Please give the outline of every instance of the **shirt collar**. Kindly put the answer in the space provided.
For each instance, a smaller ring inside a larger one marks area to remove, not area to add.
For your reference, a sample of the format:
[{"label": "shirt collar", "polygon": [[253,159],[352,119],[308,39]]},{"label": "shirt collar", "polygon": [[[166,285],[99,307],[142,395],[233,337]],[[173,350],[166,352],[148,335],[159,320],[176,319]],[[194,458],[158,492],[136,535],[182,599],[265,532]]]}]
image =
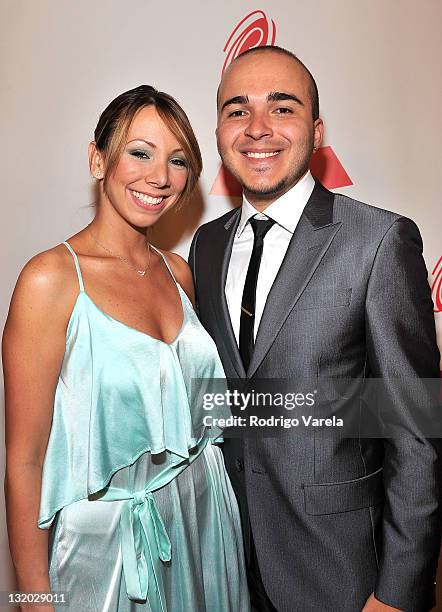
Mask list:
[{"label": "shirt collar", "polygon": [[[266,208],[262,214],[262,218],[269,217],[289,232],[293,233],[298,223],[300,216],[312,193],[315,182],[309,170],[301,180],[279,198]],[[242,234],[249,220],[256,215],[261,215],[248,201],[243,195],[241,217],[237,231],[237,237]]]}]

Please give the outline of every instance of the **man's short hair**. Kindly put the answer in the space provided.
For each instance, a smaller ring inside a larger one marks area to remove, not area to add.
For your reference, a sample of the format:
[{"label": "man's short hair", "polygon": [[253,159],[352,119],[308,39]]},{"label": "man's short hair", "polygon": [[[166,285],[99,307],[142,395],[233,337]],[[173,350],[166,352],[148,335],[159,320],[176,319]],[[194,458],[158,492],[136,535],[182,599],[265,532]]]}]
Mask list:
[{"label": "man's short hair", "polygon": [[[254,47],[245,51],[238,56],[231,62],[230,66],[235,62],[245,56],[259,53],[270,52],[278,53],[294,60],[305,70],[309,78],[309,96],[311,104],[312,117],[315,122],[319,117],[319,95],[316,82],[312,74],[302,61],[292,52],[282,47],[270,45],[263,45],[265,46]],[[217,102],[219,101],[219,89],[218,87]]]}]

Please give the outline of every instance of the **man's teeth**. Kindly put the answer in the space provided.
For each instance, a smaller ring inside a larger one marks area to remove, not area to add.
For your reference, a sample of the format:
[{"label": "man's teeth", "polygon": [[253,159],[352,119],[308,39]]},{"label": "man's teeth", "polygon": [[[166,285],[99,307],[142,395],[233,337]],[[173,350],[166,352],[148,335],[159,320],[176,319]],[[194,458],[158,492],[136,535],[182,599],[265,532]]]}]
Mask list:
[{"label": "man's teeth", "polygon": [[247,157],[258,158],[266,158],[271,157],[276,155],[280,152],[279,151],[276,151],[272,152],[246,152]]},{"label": "man's teeth", "polygon": [[146,204],[153,205],[157,205],[161,203],[164,198],[162,197],[157,197],[157,198],[149,196],[145,194],[131,190],[135,197],[136,197],[141,201]]}]

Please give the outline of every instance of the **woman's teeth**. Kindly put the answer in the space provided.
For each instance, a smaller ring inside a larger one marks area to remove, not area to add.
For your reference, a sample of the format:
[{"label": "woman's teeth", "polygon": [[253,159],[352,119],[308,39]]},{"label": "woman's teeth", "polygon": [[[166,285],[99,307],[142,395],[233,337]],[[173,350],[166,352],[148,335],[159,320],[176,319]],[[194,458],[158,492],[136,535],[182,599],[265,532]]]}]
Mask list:
[{"label": "woman's teeth", "polygon": [[266,158],[271,157],[276,155],[280,152],[279,151],[276,151],[272,152],[246,152],[246,156],[254,158]]},{"label": "woman's teeth", "polygon": [[133,195],[139,199],[142,202],[146,204],[153,205],[157,205],[161,203],[164,198],[165,197],[157,197],[157,198],[132,190]]}]

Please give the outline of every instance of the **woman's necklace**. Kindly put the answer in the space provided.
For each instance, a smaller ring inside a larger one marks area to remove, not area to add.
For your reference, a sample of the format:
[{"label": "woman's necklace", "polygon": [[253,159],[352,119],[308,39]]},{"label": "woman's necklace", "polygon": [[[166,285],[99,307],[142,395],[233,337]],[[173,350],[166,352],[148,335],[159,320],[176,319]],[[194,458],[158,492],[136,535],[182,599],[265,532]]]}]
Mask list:
[{"label": "woman's necklace", "polygon": [[127,258],[116,253],[99,242],[88,225],[88,230],[94,242],[108,253],[117,258],[133,270],[137,272],[138,275],[144,277],[146,273],[150,268],[151,248],[149,242],[146,241],[146,245],[148,250],[148,258],[147,265],[145,269],[139,269],[130,262]]}]

